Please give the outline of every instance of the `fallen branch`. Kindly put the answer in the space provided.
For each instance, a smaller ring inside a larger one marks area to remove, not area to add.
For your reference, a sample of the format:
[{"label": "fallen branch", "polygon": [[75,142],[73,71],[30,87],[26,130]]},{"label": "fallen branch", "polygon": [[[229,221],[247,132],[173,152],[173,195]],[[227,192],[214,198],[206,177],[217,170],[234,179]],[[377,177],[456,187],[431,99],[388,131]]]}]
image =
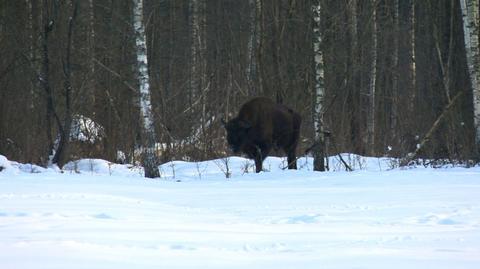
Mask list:
[{"label": "fallen branch", "polygon": [[353,170],[343,158],[341,155],[342,154],[338,154],[338,156],[340,160],[343,164],[344,165],[346,170],[350,172],[353,171]]},{"label": "fallen branch", "polygon": [[400,166],[406,166],[413,160],[417,157],[419,153],[430,140],[432,136],[438,128],[440,124],[450,110],[463,93],[463,91],[460,91],[455,95],[445,107],[441,114],[440,114],[431,127],[420,143],[420,144],[417,145],[416,150],[412,153],[408,153],[404,158],[400,160]]}]

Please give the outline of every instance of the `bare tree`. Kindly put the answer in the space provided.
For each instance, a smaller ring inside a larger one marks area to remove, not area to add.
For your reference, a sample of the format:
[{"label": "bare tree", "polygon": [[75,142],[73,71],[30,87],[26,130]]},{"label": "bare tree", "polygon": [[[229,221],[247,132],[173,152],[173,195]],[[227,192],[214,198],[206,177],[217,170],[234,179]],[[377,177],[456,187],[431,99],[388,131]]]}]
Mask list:
[{"label": "bare tree", "polygon": [[247,48],[247,67],[246,72],[247,80],[249,85],[249,89],[250,95],[256,95],[257,93],[256,87],[257,67],[257,55],[259,40],[259,19],[258,15],[259,0],[249,0],[249,7],[250,13],[249,22],[250,20],[249,38]]},{"label": "bare tree", "polygon": [[204,85],[205,59],[206,42],[205,31],[205,11],[206,5],[205,0],[192,0],[190,3],[190,9],[191,17],[190,21],[191,41],[191,72],[190,85],[191,103],[194,103],[202,94],[201,92]]},{"label": "bare tree", "polygon": [[464,39],[469,76],[473,94],[474,121],[475,135],[475,141],[477,148],[477,154],[480,154],[480,61],[479,38],[479,0],[460,0],[463,20]]},{"label": "bare tree", "polygon": [[96,85],[95,78],[96,71],[95,56],[95,22],[94,9],[95,5],[94,0],[89,0],[88,13],[88,22],[89,20],[88,27],[88,53],[90,58],[89,65],[89,84],[87,94],[87,98],[86,98],[89,102],[93,106],[95,102],[95,83]]},{"label": "bare tree", "polygon": [[349,29],[352,36],[351,38],[352,42],[352,52],[354,48],[355,49],[356,49],[358,40],[358,33],[357,26],[358,28],[357,11],[357,0],[349,0],[348,4],[348,8],[349,14],[351,20],[350,25],[350,29]]},{"label": "bare tree", "polygon": [[[363,89],[362,79],[364,76],[360,74],[362,64],[357,64],[363,61],[361,54],[362,50],[359,41],[359,34],[358,27],[361,17],[358,11],[358,0],[350,0],[346,3],[347,15],[349,24],[345,35],[351,37],[347,40],[348,53],[344,71],[346,75],[345,86],[345,93],[333,93],[335,97],[339,96],[342,101],[338,103],[341,104],[341,109],[340,114],[345,116],[340,117],[339,129],[335,130],[335,134],[340,134],[340,141],[337,141],[345,147],[354,144],[354,138],[359,131],[361,124],[361,116],[358,107],[353,104],[363,102],[362,98],[360,98],[360,93]],[[355,147],[356,149],[363,148],[363,143],[356,143]],[[328,60],[328,54],[326,54]]]},{"label": "bare tree", "polygon": [[78,11],[78,0],[72,0],[71,4],[72,6],[72,14],[68,19],[67,42],[65,50],[65,57],[63,65],[64,81],[64,94],[65,102],[64,117],[62,121],[57,119],[57,123],[59,131],[58,144],[52,162],[59,164],[60,168],[68,160],[70,136],[72,121],[72,77],[72,50],[74,29]]},{"label": "bare tree", "polygon": [[416,34],[415,30],[416,26],[416,20],[415,15],[416,17],[415,7],[416,5],[415,0],[410,0],[409,11],[409,36],[410,40],[409,45],[409,76],[410,74],[409,83],[409,99],[408,106],[409,116],[414,116],[415,110],[416,89],[417,85],[416,66]]},{"label": "bare tree", "polygon": [[[58,122],[60,121],[55,111],[53,97],[53,91],[50,80],[50,59],[49,38],[55,23],[56,5],[51,9],[48,0],[43,0],[42,16],[41,22],[42,26],[41,41],[41,70],[38,75],[37,78],[41,86],[45,92],[46,100],[46,125],[44,129],[46,131],[48,164],[51,164],[55,152],[52,131],[52,122],[54,115]],[[51,13],[50,10],[53,10]]]},{"label": "bare tree", "polygon": [[[30,0],[25,0],[25,4],[27,9],[27,14],[26,29],[28,37],[28,41],[29,45],[28,50],[28,56],[30,61],[33,61],[34,57],[35,38],[33,36],[33,8],[32,1]],[[30,102],[29,107],[30,105],[30,109],[33,109],[35,104],[34,100],[35,92],[35,88],[33,84],[34,83],[31,83],[30,88],[30,92],[29,96]]]},{"label": "bare tree", "polygon": [[393,53],[393,61],[392,96],[390,120],[390,132],[395,143],[397,142],[398,136],[397,132],[399,116],[399,87],[399,55],[400,39],[399,41],[400,31],[399,29],[400,25],[400,9],[399,0],[394,0],[394,30],[393,39],[394,44]]},{"label": "bare tree", "polygon": [[377,6],[377,0],[371,0],[372,8],[372,40],[371,53],[370,76],[370,84],[369,82],[367,97],[368,95],[367,120],[367,145],[368,149],[367,152],[371,155],[375,155],[375,137],[376,119],[375,115],[376,109],[376,88],[377,66],[377,53],[378,33]]},{"label": "bare tree", "polygon": [[[451,73],[451,69],[453,57],[454,43],[454,20],[455,16],[453,16],[455,8],[455,0],[450,0],[450,16],[449,27],[450,29],[448,37],[449,43],[447,52],[442,51],[440,38],[441,34],[438,28],[436,23],[434,21],[432,24],[434,30],[433,33],[434,41],[441,74],[443,86],[445,93],[446,98],[447,96],[447,101],[451,101],[451,94],[452,90],[451,87],[452,83]],[[443,56],[443,55],[446,55],[446,61]],[[430,5],[431,3],[429,0],[428,2]]]},{"label": "bare tree", "polygon": [[263,14],[264,5],[263,2],[265,0],[255,0],[256,4],[256,20],[257,26],[256,24],[257,30],[257,41],[258,47],[256,56],[258,65],[257,66],[258,90],[259,94],[263,95],[265,90],[264,87],[263,70],[263,64],[264,46],[265,48],[263,34],[264,36]]},{"label": "bare tree", "polygon": [[[140,56],[143,65],[141,71],[149,76],[150,98],[158,99],[158,106],[152,101],[157,136],[148,134],[152,127],[145,128],[144,134],[166,144],[171,152],[162,155],[163,162],[175,158],[188,158],[192,161],[225,156],[224,134],[217,126],[218,114],[233,112],[251,95],[264,95],[288,104],[302,115],[303,120],[300,150],[308,149],[312,140],[322,140],[323,131],[327,130],[336,135],[328,137],[330,148],[325,147],[325,155],[346,152],[362,154],[381,154],[381,147],[393,146],[392,156],[404,156],[424,144],[417,157],[428,158],[470,160],[479,127],[478,88],[478,25],[478,0],[379,1],[375,0],[313,1],[284,0],[212,1],[201,0],[181,1],[144,1],[144,13],[145,34],[148,38],[148,72],[143,72],[146,56]],[[2,1],[0,9],[0,153],[19,161],[46,164],[56,154],[63,132],[63,143],[68,142],[67,115],[86,114],[104,127],[105,137],[95,156],[114,161],[117,155],[124,155],[129,162],[139,161],[138,149],[140,134],[147,111],[139,121],[140,102],[137,69],[132,68],[135,40],[131,24],[133,1],[89,0]],[[314,25],[312,8],[321,2],[321,55],[325,66],[321,81],[315,77],[321,73],[314,63]],[[473,86],[473,94],[462,94],[429,133],[429,124],[435,121],[457,93]],[[76,142],[70,145],[71,157],[93,157],[90,151],[79,148]],[[78,15],[69,38],[68,22],[74,1],[78,1]],[[323,121],[312,122],[314,110]],[[374,58],[374,38],[376,38],[376,62]],[[464,19],[460,16],[463,4]]]},{"label": "bare tree", "polygon": [[159,177],[160,175],[157,163],[157,159],[155,150],[156,136],[155,134],[153,113],[151,100],[150,85],[148,69],[148,55],[146,43],[146,38],[144,22],[143,7],[143,0],[134,0],[133,13],[133,22],[135,34],[136,44],[137,76],[139,87],[140,100],[139,100],[141,123],[142,123],[143,133],[145,135],[143,149],[143,156],[142,160],[145,171],[145,177],[152,178]]},{"label": "bare tree", "polygon": [[313,103],[314,141],[313,153],[314,157],[314,171],[325,171],[325,146],[324,123],[324,110],[325,88],[324,79],[325,81],[324,70],[324,63],[322,47],[322,36],[321,17],[322,5],[321,0],[315,0],[312,7],[313,13],[313,37],[314,61],[315,83]]},{"label": "bare tree", "polygon": [[190,77],[190,87],[189,91],[190,95],[190,110],[195,115],[199,115],[200,126],[196,125],[193,125],[192,135],[195,140],[202,141],[202,156],[206,155],[206,149],[207,139],[206,135],[207,121],[207,113],[206,109],[207,103],[207,93],[209,89],[206,78],[206,34],[205,30],[206,24],[206,0],[192,0],[190,3],[190,12],[191,17],[190,21],[191,41],[191,62],[190,66],[191,70]]}]

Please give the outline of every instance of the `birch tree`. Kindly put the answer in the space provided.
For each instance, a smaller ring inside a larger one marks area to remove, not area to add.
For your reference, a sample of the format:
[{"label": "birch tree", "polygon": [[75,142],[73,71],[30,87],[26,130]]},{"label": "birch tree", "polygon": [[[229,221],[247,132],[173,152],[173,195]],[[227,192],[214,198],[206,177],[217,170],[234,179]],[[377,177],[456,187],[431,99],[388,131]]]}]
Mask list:
[{"label": "birch tree", "polygon": [[192,0],[190,3],[191,21],[190,19],[191,39],[191,70],[190,87],[191,103],[194,103],[201,96],[204,79],[203,74],[205,70],[205,63],[204,65],[205,58],[206,42],[204,30],[205,22],[205,0]]},{"label": "birch tree", "polygon": [[322,47],[321,16],[321,0],[315,0],[312,7],[313,13],[313,40],[315,83],[313,103],[314,139],[313,155],[314,159],[314,171],[325,171],[325,149],[324,116],[324,100],[325,96],[324,77],[324,61]]},{"label": "birch tree", "polygon": [[143,13],[143,0],[133,0],[133,21],[136,43],[135,47],[137,62],[137,72],[136,76],[138,81],[140,94],[139,98],[140,114],[140,119],[145,137],[143,140],[143,156],[142,161],[145,172],[145,177],[152,178],[159,177],[160,175],[157,164],[157,160],[155,150],[156,135],[155,134],[153,114],[151,100],[150,83],[148,69],[146,38]]},{"label": "birch tree", "polygon": [[[207,92],[209,88],[207,84],[206,71],[206,21],[206,0],[192,0],[190,4],[191,20],[190,18],[191,42],[191,58],[190,89],[190,105],[191,110],[195,115],[199,115],[200,126],[193,124],[192,137],[197,141],[202,140],[202,154],[206,155],[207,144],[208,140],[206,136],[207,114]],[[200,110],[196,108],[200,106]]]},{"label": "birch tree", "polygon": [[477,149],[477,154],[480,154],[480,76],[480,62],[479,39],[479,0],[460,0],[463,22],[464,38],[467,62],[469,77],[472,89],[473,95],[474,118],[475,136],[475,141]]}]

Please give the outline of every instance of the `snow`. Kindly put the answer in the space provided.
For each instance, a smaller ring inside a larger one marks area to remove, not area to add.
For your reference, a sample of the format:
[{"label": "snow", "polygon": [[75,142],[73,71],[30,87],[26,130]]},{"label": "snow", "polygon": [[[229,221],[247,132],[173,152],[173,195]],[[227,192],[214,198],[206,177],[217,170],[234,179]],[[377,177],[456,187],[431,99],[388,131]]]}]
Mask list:
[{"label": "snow", "polygon": [[75,115],[72,120],[72,123],[70,135],[70,139],[73,140],[87,142],[92,144],[98,141],[101,141],[104,136],[105,136],[105,132],[103,126],[102,126],[91,119],[85,116],[81,115]]},{"label": "snow", "polygon": [[449,269],[480,268],[480,168],[428,168],[392,169],[394,160],[365,158],[344,154],[344,159],[357,170],[346,173],[335,158],[329,161],[334,171],[322,173],[312,171],[311,158],[298,160],[299,171],[283,170],[285,159],[269,157],[265,162],[266,172],[254,174],[252,162],[239,157],[230,157],[227,162],[232,175],[227,180],[225,161],[221,159],[195,163],[177,161],[161,165],[162,179],[144,179],[141,167],[113,164],[103,160],[90,159],[69,163],[62,172],[57,168],[45,168],[13,162],[0,155],[0,166],[5,168],[0,172],[0,268],[12,269],[37,268],[260,268],[424,268]]}]

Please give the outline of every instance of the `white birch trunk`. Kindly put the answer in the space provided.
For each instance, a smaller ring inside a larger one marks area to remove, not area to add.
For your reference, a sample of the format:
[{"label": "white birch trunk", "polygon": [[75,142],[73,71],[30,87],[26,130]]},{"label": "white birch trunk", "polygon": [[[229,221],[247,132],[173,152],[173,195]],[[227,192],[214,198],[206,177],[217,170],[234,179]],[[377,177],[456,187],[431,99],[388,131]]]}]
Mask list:
[{"label": "white birch trunk", "polygon": [[479,39],[479,0],[460,0],[463,20],[464,39],[465,43],[466,55],[469,74],[473,95],[474,120],[475,136],[475,140],[477,148],[477,153],[480,153],[480,75],[480,62]]},{"label": "white birch trunk", "polygon": [[369,101],[367,113],[367,145],[368,149],[367,152],[371,155],[375,155],[375,111],[376,109],[375,104],[376,86],[377,64],[377,27],[376,8],[377,2],[376,0],[372,0],[372,10],[373,8],[372,17],[372,40],[371,57],[371,61],[370,82],[368,92],[368,97]]},{"label": "white birch trunk", "polygon": [[143,0],[134,0],[133,15],[133,19],[136,42],[137,72],[137,77],[139,85],[140,97],[139,103],[140,107],[140,116],[144,135],[145,135],[143,151],[143,164],[145,171],[145,177],[152,178],[158,177],[160,176],[157,164],[157,160],[155,150],[155,141],[156,143],[152,108],[151,99],[147,55],[146,36],[143,15]]},{"label": "white birch trunk", "polygon": [[[206,91],[208,90],[206,78],[206,35],[205,31],[206,19],[205,15],[206,5],[206,0],[193,0],[190,2],[191,22],[191,54],[192,59],[190,79],[190,103],[194,114],[200,115],[199,121],[201,126],[194,126],[193,134],[198,137],[193,138],[202,141],[203,147],[202,149],[205,156],[207,148],[206,127],[207,120],[206,109],[207,98]],[[198,110],[196,107],[198,103],[201,106]]]},{"label": "white birch trunk", "polygon": [[206,43],[204,29],[205,31],[205,0],[192,0],[190,3],[190,10],[192,17],[190,22],[191,34],[191,58],[192,56],[190,87],[191,103],[194,103],[201,94],[204,83],[205,62],[205,57]]},{"label": "white birch trunk", "polygon": [[325,142],[323,114],[324,114],[324,99],[325,95],[324,78],[324,61],[322,47],[321,18],[321,0],[315,0],[313,6],[313,18],[314,22],[313,31],[313,41],[315,73],[314,106],[313,104],[314,109],[313,113],[315,138],[313,150],[314,162],[314,171],[325,171]]}]

